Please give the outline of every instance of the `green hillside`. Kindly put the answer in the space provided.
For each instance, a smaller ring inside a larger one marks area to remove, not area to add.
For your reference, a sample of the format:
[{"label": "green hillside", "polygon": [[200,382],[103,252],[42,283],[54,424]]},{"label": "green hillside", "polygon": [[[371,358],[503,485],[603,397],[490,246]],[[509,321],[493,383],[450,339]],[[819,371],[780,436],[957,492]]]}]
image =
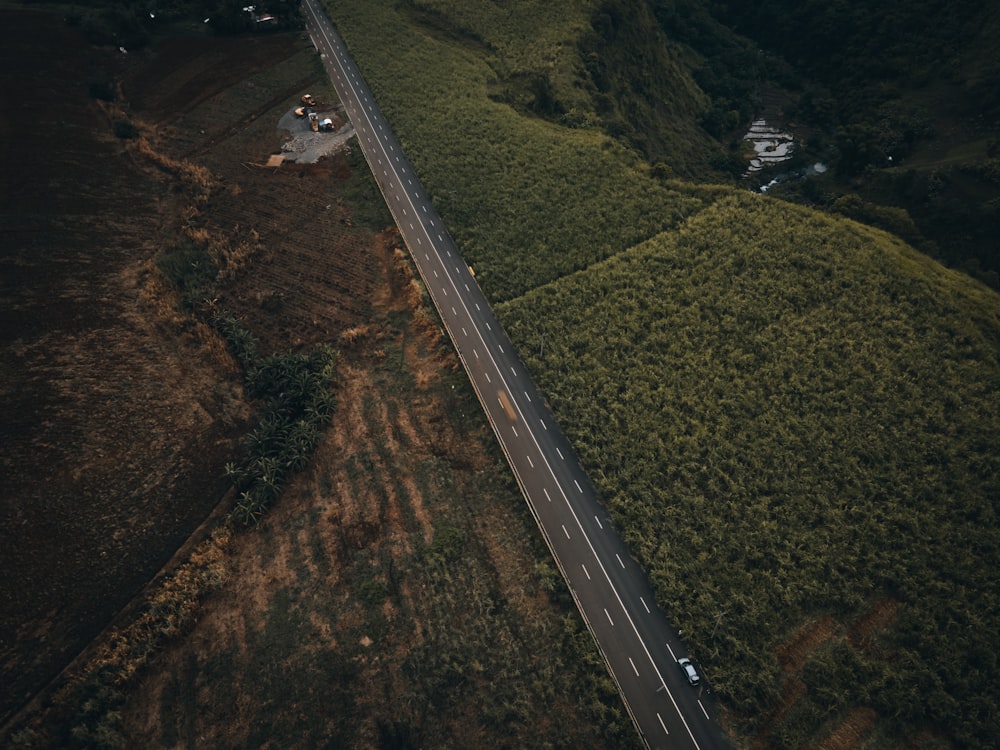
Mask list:
[{"label": "green hillside", "polygon": [[[647,176],[649,169],[638,157],[596,128],[570,128],[523,111],[492,96],[501,82],[493,67],[517,68],[531,65],[531,58],[519,57],[502,65],[492,47],[471,32],[443,31],[440,16],[428,23],[424,13],[404,12],[367,3],[344,2],[331,9],[331,15],[352,50],[421,179],[483,285],[494,299],[507,299],[616,253],[669,227],[705,204],[690,191],[681,192]],[[537,12],[545,29],[548,3],[525,3],[519,13]],[[563,20],[571,30],[576,24],[571,7],[564,7]],[[414,3],[418,7],[452,7],[449,3]],[[391,44],[385,44],[385,29],[394,30]],[[561,45],[567,56],[575,54],[573,46]],[[484,19],[483,28],[495,28]]]},{"label": "green hillside", "polygon": [[[500,307],[501,317],[562,421],[633,548],[651,574],[662,603],[707,663],[716,686],[746,718],[761,714],[778,695],[777,647],[794,627],[815,617],[834,616],[839,665],[818,652],[805,677],[811,700],[772,732],[775,748],[811,744],[816,719],[832,719],[856,705],[868,705],[903,726],[919,727],[924,716],[952,727],[961,746],[986,747],[1000,728],[989,714],[1000,698],[989,655],[1000,638],[1000,577],[991,563],[1000,545],[995,505],[1000,489],[996,436],[1000,430],[1000,299],[954,272],[945,271],[887,235],[749,194],[724,200],[674,231]],[[888,632],[868,644],[850,639],[851,625],[882,598],[898,603],[898,619]]]},{"label": "green hillside", "polygon": [[[662,605],[688,637],[742,737],[772,747],[812,746],[849,726],[870,746],[994,747],[1000,734],[1000,689],[994,644],[1000,641],[998,496],[1000,413],[1000,296],[961,274],[946,270],[892,236],[848,220],[732,188],[667,179],[713,157],[678,153],[676,143],[638,138],[641,129],[613,126],[632,87],[624,50],[606,50],[617,63],[613,79],[597,87],[594,40],[632,39],[637,61],[650,59],[624,20],[648,17],[642,2],[566,2],[554,16],[551,3],[419,0],[385,6],[361,0],[338,0],[328,8],[448,225],[604,495],[621,529],[653,578]],[[701,105],[691,85],[698,59],[674,46],[678,97],[665,105],[678,120],[692,117]],[[809,649],[790,657],[803,633],[816,634]],[[647,165],[651,142],[664,158],[656,170]]]}]

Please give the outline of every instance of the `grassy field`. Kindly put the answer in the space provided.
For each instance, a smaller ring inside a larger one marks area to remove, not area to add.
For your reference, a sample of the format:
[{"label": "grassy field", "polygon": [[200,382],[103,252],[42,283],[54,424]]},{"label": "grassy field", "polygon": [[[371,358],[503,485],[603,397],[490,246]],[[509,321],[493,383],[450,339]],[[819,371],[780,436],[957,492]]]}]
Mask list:
[{"label": "grassy field", "polygon": [[[1000,302],[993,292],[922,257],[894,238],[855,223],[732,190],[656,180],[634,155],[595,130],[566,127],[491,99],[495,61],[515,40],[486,4],[429,3],[435,16],[347,0],[329,9],[451,229],[572,438],[629,540],[650,572],[665,610],[682,626],[749,743],[778,747],[816,746],[850,734],[857,743],[995,747],[1000,693],[995,668],[1000,583],[992,564],[1000,548],[996,517]],[[519,3],[521,33],[535,21],[542,40],[559,40],[559,71],[574,70],[568,43],[593,5],[571,5],[562,31],[532,3]],[[546,57],[529,41],[532,61]],[[392,28],[395,45],[380,43]]]},{"label": "grassy field", "polygon": [[[519,113],[513,106],[492,100],[489,89],[497,76],[487,61],[491,54],[465,39],[451,43],[436,27],[417,26],[410,16],[377,4],[346,3],[337,5],[330,14],[351,48],[358,50],[361,68],[434,202],[446,219],[467,260],[477,269],[477,278],[494,299],[507,299],[616,253],[671,226],[704,207],[704,201],[652,179],[636,156],[599,131],[565,127]],[[399,29],[391,44],[384,44],[386,29]]]},{"label": "grassy field", "polygon": [[[814,718],[830,719],[859,702],[913,727],[932,705],[965,747],[991,738],[988,708],[1000,698],[982,659],[1000,636],[995,616],[1000,579],[987,561],[998,548],[995,508],[1000,467],[995,448],[1000,416],[995,395],[1000,384],[1000,301],[956,272],[946,272],[890,237],[749,194],[721,202],[681,227],[587,271],[548,285],[499,308],[510,332],[561,418],[634,549],[650,571],[663,605],[683,628],[731,705],[749,717],[777,699],[782,671],[775,649],[801,623],[828,616],[836,620],[836,660],[821,649],[804,667],[812,703],[810,721],[794,715],[775,729],[774,746],[795,747],[813,740]],[[868,641],[853,637],[853,626],[885,599],[898,608],[891,628]],[[544,356],[539,356],[540,325],[546,334]]]}]

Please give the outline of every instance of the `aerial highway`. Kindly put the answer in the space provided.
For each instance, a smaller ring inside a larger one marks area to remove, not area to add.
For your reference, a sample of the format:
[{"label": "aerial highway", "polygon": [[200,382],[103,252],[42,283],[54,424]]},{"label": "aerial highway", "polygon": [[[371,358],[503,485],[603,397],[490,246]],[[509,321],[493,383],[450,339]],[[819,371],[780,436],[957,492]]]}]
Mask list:
[{"label": "aerial highway", "polygon": [[690,685],[676,661],[688,655],[677,633],[656,603],[648,580],[613,527],[573,449],[556,422],[493,313],[472,272],[447,231],[340,38],[318,0],[302,0],[307,28],[356,132],[362,151],[511,467],[530,510],[615,681],[632,720],[647,747],[710,750],[730,747],[718,720],[718,711],[703,673],[700,685]]}]

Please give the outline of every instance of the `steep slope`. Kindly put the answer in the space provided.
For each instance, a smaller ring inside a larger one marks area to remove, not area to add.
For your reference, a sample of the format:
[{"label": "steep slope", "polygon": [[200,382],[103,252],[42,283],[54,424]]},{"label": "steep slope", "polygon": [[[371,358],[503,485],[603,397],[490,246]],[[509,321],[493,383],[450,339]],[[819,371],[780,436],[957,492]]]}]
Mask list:
[{"label": "steep slope", "polygon": [[[997,294],[917,253],[897,239],[859,224],[729,188],[670,181],[591,128],[575,128],[529,106],[497,101],[492,56],[504,39],[456,33],[497,8],[491,3],[435,3],[436,18],[343,0],[330,10],[437,204],[549,398],[654,580],[667,611],[682,624],[715,686],[727,697],[736,724],[761,747],[815,746],[842,736],[879,744],[919,743],[928,731],[945,745],[989,746],[998,735],[995,707],[1000,696],[990,644],[997,639],[998,581],[990,563],[1000,551],[996,517],[1000,306]],[[535,5],[518,5],[521,34],[535,17],[547,37],[571,38],[571,28],[557,35]],[[387,27],[399,42],[388,51],[380,43]]]},{"label": "steep slope", "polygon": [[[780,690],[778,648],[790,632],[815,618],[834,617],[850,663],[867,675],[863,685],[831,663],[807,664],[807,700],[836,718],[859,706],[916,723],[926,714],[951,727],[953,740],[978,747],[997,735],[985,709],[1000,698],[980,659],[1000,636],[996,618],[1000,577],[987,561],[1000,552],[994,502],[1000,494],[1000,462],[995,449],[1000,413],[995,395],[1000,384],[1000,299],[956,272],[946,271],[888,236],[767,199],[746,195],[724,200],[680,227],[619,256],[501,306],[501,316],[568,430],[671,613],[687,633],[720,689],[747,717],[766,709]],[[896,620],[869,643],[850,643],[846,631],[876,602],[889,599],[898,607]],[[779,747],[815,743],[816,726],[791,727],[787,723],[768,728]],[[912,684],[926,685],[918,700],[909,691]],[[544,354],[537,344],[544,329]]]},{"label": "steep slope", "polygon": [[515,10],[507,4],[465,3],[454,0],[419,0],[413,3],[414,18],[430,31],[487,53],[484,58],[496,77],[489,85],[490,97],[524,112],[573,128],[600,129],[630,145],[650,163],[664,162],[671,172],[685,175],[704,174],[720,149],[697,123],[707,105],[706,97],[692,79],[690,70],[698,64],[690,50],[671,43],[662,31],[648,4],[631,0],[578,0],[556,4],[541,2],[519,3]]}]

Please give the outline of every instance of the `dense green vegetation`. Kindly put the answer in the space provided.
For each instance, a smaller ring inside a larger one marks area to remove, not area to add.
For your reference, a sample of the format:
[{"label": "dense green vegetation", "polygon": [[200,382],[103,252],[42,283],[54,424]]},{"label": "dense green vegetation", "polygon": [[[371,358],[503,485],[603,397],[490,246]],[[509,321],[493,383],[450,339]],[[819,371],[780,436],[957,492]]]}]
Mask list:
[{"label": "dense green vegetation", "polygon": [[[257,425],[246,438],[247,456],[238,463],[227,464],[226,470],[239,495],[232,515],[245,525],[253,525],[280,496],[287,479],[307,465],[325,429],[329,425],[336,403],[333,393],[337,354],[331,346],[321,346],[306,354],[291,352],[267,357],[250,365],[245,374],[245,382],[248,395],[260,403],[261,407]],[[229,331],[235,330],[234,320],[228,316],[219,327]]]},{"label": "dense green vegetation", "polygon": [[[908,730],[920,725],[925,714],[950,727],[963,747],[989,744],[999,729],[989,707],[1000,702],[1000,685],[989,678],[991,644],[1000,641],[1000,577],[986,561],[1000,551],[995,502],[1000,493],[1000,460],[995,449],[1000,413],[995,395],[1000,387],[1000,300],[884,236],[762,198],[745,196],[721,202],[681,227],[591,269],[542,288],[502,307],[501,315],[621,524],[629,543],[648,568],[662,601],[712,668],[715,686],[749,717],[775,699],[777,664],[773,651],[793,625],[828,613],[849,624],[876,600],[888,596],[901,604],[899,627],[869,650],[851,649],[867,676],[838,686],[823,707],[834,716],[847,705],[870,705]],[[793,748],[811,739],[809,726],[774,743]],[[811,691],[827,687],[828,669],[815,668],[807,683]],[[544,358],[536,344],[544,325]]]},{"label": "dense green vegetation", "polygon": [[429,14],[437,28],[451,30],[453,37],[477,39],[489,52],[485,59],[496,79],[490,86],[490,97],[523,111],[572,128],[600,129],[626,143],[653,164],[669,158],[668,173],[703,174],[712,160],[719,161],[718,147],[698,125],[698,117],[706,105],[704,95],[690,76],[690,54],[669,41],[657,26],[647,5],[624,2],[583,3],[573,6],[533,3],[514,12],[505,7],[440,0],[416,3],[422,18]]},{"label": "dense green vegetation", "polygon": [[[375,4],[343,3],[331,14],[350,45],[359,50],[361,67],[422,180],[485,288],[497,299],[506,299],[616,253],[672,225],[704,205],[703,201],[647,177],[647,169],[636,156],[597,130],[564,127],[520,112],[517,108],[490,98],[497,77],[490,65],[493,54],[470,40],[451,44],[438,26],[413,25],[412,16]],[[412,24],[388,45],[384,43],[385,29],[400,29],[402,24]],[[566,23],[573,24],[573,8],[561,7]],[[536,4],[546,19],[545,3]]]},{"label": "dense green vegetation", "polygon": [[[621,34],[645,61],[634,24],[649,18],[639,2],[563,2],[561,27],[544,3],[493,4],[419,0],[388,8],[354,0],[340,0],[330,11],[437,205],[552,403],[634,549],[650,572],[665,610],[682,626],[744,733],[762,732],[773,747],[810,746],[857,707],[875,709],[879,741],[892,745],[929,728],[944,746],[995,747],[1000,686],[995,677],[1000,583],[991,562],[1000,551],[996,514],[1000,307],[996,294],[920,255],[894,237],[841,217],[854,216],[918,242],[921,232],[908,215],[861,196],[829,199],[836,217],[725,187],[707,187],[663,178],[696,162],[667,142],[641,138],[641,119],[617,129],[608,123],[628,117],[615,93],[631,87],[628,71],[595,87],[602,67],[584,55],[610,50]],[[709,94],[707,115],[740,121],[745,97],[759,91],[770,60],[784,77],[790,69],[721,29],[716,20],[680,3],[654,3],[654,14],[670,38],[671,20],[688,49],[674,48]],[[782,689],[778,649],[804,624],[823,617],[834,622],[835,638],[808,654],[800,675],[809,689],[788,713],[767,724]],[[866,613],[888,603],[896,614],[873,634],[858,636]],[[815,87],[800,99],[822,111],[830,90]],[[665,156],[654,170],[636,156],[653,154],[651,143]],[[727,60],[699,56],[696,43]],[[734,66],[747,74],[729,81]]]}]

